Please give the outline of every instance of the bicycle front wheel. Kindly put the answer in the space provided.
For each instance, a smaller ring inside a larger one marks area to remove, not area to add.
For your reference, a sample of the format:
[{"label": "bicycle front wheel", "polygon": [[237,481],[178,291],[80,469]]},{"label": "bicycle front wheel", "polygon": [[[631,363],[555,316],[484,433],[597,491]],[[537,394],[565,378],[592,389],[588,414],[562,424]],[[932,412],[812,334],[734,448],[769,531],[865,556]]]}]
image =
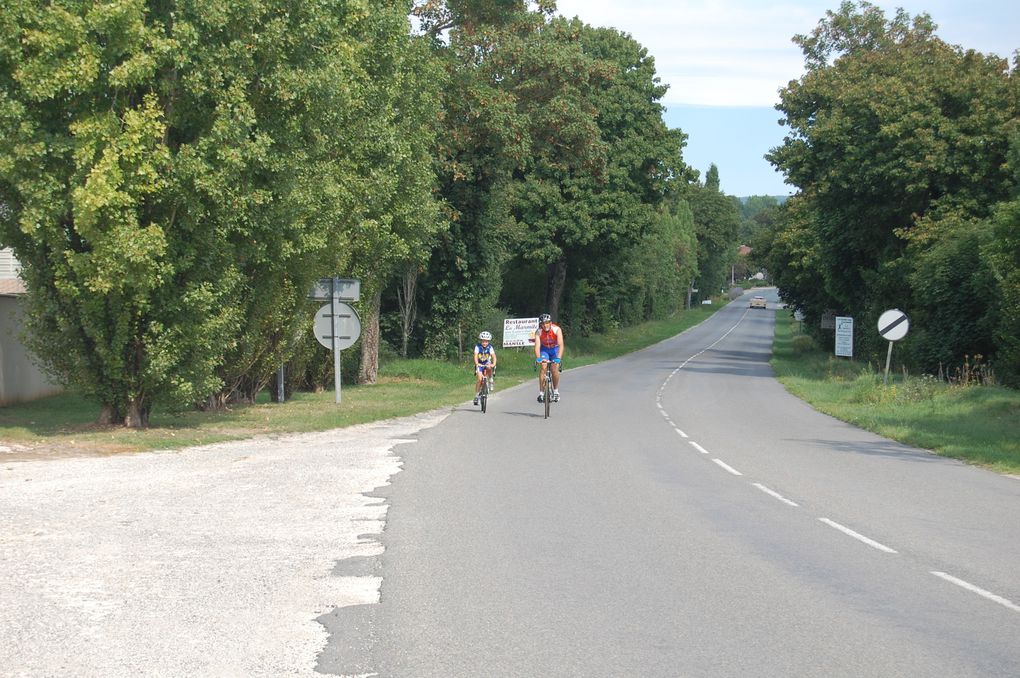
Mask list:
[{"label": "bicycle front wheel", "polygon": [[546,379],[544,393],[545,417],[547,419],[549,418],[551,410],[552,396],[553,390],[552,385],[551,370],[547,370],[546,375]]}]

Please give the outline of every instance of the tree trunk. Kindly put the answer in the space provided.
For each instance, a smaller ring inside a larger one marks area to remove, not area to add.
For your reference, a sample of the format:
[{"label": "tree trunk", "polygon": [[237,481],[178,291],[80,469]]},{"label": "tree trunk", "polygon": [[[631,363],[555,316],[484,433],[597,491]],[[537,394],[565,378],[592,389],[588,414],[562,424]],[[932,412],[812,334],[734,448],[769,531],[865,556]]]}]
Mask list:
[{"label": "tree trunk", "polygon": [[417,313],[416,298],[416,288],[420,269],[416,263],[408,266],[404,273],[401,286],[397,288],[398,305],[401,318],[401,329],[402,333],[401,344],[401,357],[406,359],[409,339],[412,332]]},{"label": "tree trunk", "polygon": [[123,416],[117,407],[112,404],[103,404],[96,423],[100,425],[104,425],[123,424]]},{"label": "tree trunk", "polygon": [[149,416],[150,406],[142,396],[129,399],[126,415],[124,419],[124,426],[130,428],[147,428],[149,421]]},{"label": "tree trunk", "polygon": [[381,288],[368,297],[363,308],[365,316],[362,324],[361,347],[361,362],[358,379],[358,383],[364,385],[377,383],[378,374],[379,350],[380,335],[379,316],[381,304],[382,291]]},{"label": "tree trunk", "polygon": [[552,316],[554,320],[559,320],[559,308],[565,287],[567,268],[567,262],[563,257],[548,265],[547,270],[547,280],[546,311]]}]

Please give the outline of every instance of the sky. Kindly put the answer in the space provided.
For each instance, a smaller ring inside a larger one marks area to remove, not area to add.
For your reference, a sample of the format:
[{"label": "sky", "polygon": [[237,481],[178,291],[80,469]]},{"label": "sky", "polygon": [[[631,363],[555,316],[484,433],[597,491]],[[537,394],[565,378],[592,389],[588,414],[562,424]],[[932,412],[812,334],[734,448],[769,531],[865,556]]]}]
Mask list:
[{"label": "sky", "polygon": [[[773,107],[779,102],[778,90],[803,74],[803,54],[791,40],[795,34],[808,34],[825,16],[826,10],[837,10],[841,0],[787,0],[775,3],[748,0],[556,0],[560,15],[577,16],[590,25],[612,27],[631,35],[654,57],[659,78],[670,87],[662,102],[667,108],[664,118],[669,127],[682,129],[688,136],[683,159],[703,175],[711,163],[718,165],[722,190],[731,196],[786,195],[795,192],[763,157],[770,149],[781,144],[787,129],[777,123],[783,115]],[[900,2],[872,1],[891,18],[900,6],[912,16],[927,12],[938,26],[937,35],[948,43],[1009,58],[1020,45],[1020,4],[1013,0],[912,0]]]}]

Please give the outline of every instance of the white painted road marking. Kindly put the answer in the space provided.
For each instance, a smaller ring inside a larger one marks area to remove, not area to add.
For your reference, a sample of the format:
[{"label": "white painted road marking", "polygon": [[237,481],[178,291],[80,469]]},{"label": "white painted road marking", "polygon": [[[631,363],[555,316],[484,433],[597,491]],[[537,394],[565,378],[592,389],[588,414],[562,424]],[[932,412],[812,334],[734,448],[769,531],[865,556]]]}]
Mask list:
[{"label": "white painted road marking", "polygon": [[872,547],[885,552],[895,554],[899,552],[854,531],[827,518],[819,518],[820,521]]},{"label": "white painted road marking", "polygon": [[759,483],[753,483],[754,486],[769,495],[793,507],[798,507],[798,504],[765,486]]},{"label": "white painted road marking", "polygon": [[1006,607],[1014,611],[1020,612],[1020,607],[1007,599],[980,588],[965,581],[943,572],[937,571],[931,571],[932,574],[965,589]]},{"label": "white painted road marking", "polygon": [[730,473],[737,476],[742,476],[743,474],[725,463],[721,460],[717,458],[713,458],[713,461],[718,465]]},{"label": "white painted road marking", "polygon": [[700,452],[704,454],[709,454],[709,452],[697,443],[693,441],[688,441],[691,446],[692,446]]}]

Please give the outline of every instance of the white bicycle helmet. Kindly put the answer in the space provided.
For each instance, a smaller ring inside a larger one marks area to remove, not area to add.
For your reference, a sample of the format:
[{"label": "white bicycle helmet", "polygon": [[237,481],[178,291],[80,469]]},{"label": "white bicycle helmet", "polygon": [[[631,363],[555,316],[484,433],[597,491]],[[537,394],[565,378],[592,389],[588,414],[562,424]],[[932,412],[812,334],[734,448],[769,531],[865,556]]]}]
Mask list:
[{"label": "white bicycle helmet", "polygon": [[484,331],[479,334],[479,340],[483,340],[490,341],[492,340],[492,335],[489,331]]}]

